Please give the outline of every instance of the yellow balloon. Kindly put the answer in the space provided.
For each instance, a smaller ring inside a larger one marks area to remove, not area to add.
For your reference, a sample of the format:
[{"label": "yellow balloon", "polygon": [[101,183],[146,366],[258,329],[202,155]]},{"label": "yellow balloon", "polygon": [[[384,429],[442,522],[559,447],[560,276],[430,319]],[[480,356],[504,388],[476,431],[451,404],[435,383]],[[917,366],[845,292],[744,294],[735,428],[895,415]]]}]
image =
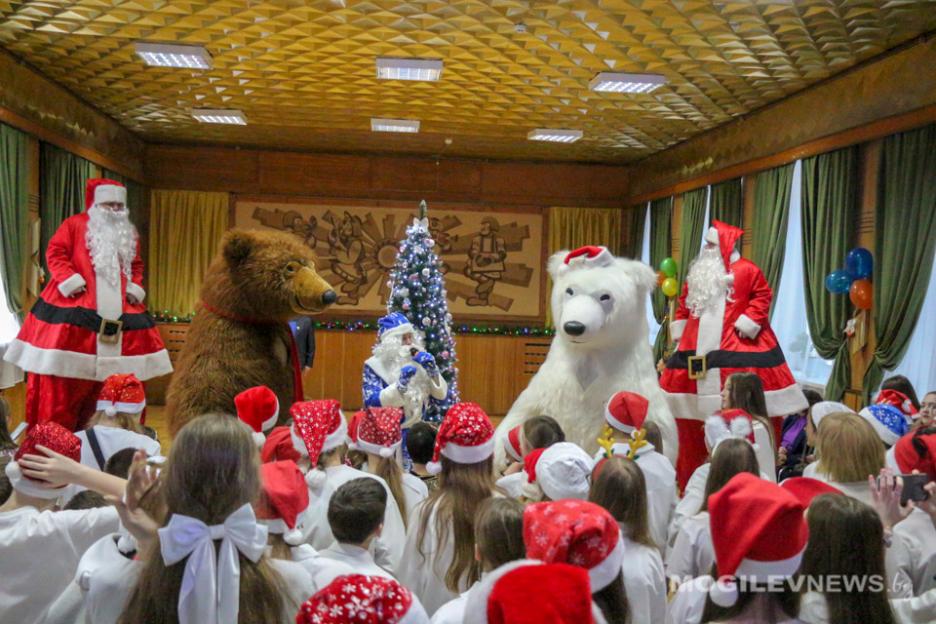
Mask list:
[{"label": "yellow balloon", "polygon": [[678,284],[675,278],[669,277],[664,280],[661,286],[662,291],[666,297],[673,297],[677,295],[678,291]]}]

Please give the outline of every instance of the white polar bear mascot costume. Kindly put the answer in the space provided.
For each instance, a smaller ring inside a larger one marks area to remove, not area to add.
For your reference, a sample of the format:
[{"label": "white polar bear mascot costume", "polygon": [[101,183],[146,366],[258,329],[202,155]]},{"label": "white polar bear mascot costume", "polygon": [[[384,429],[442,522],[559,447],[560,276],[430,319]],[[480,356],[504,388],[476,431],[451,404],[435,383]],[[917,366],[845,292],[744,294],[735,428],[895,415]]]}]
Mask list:
[{"label": "white polar bear mascot costume", "polygon": [[659,386],[648,336],[648,328],[645,309],[647,296],[656,284],[656,274],[650,267],[638,261],[615,257],[604,247],[588,246],[569,252],[557,252],[549,260],[547,269],[553,281],[551,297],[552,316],[557,330],[545,362],[515,402],[497,430],[497,461],[503,463],[504,440],[511,429],[534,415],[547,415],[558,421],[570,441],[580,445],[591,454],[598,449],[597,440],[605,425],[604,409],[611,396],[618,391],[636,392],[649,400],[649,418],[659,426],[664,442],[664,454],[675,464],[678,453],[678,441],[675,423]]}]

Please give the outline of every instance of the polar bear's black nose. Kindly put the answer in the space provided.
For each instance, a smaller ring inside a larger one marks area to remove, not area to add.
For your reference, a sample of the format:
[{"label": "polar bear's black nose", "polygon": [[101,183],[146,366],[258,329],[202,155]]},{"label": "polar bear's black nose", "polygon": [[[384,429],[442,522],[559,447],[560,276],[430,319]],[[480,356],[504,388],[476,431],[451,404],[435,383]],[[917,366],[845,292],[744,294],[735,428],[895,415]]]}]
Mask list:
[{"label": "polar bear's black nose", "polygon": [[324,305],[331,305],[337,301],[337,295],[334,290],[329,290],[323,293],[321,298]]},{"label": "polar bear's black nose", "polygon": [[586,327],[583,323],[576,321],[568,321],[563,326],[564,331],[569,335],[574,336],[580,336],[586,331]]}]

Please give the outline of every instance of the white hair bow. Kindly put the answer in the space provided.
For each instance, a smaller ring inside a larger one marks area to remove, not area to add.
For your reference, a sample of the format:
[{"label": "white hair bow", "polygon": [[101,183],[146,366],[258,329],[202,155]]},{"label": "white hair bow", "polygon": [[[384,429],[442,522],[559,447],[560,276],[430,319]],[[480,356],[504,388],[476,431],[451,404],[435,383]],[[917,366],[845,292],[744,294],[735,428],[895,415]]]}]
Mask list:
[{"label": "white hair bow", "polygon": [[[259,561],[267,546],[267,527],[258,525],[251,505],[245,504],[228,516],[223,524],[209,526],[197,519],[179,514],[173,515],[168,525],[158,530],[162,557],[165,565],[173,565],[188,556],[178,599],[178,616],[180,624],[224,624],[238,622],[240,569],[238,551],[253,562]],[[221,539],[220,552],[216,553],[213,540]]]}]

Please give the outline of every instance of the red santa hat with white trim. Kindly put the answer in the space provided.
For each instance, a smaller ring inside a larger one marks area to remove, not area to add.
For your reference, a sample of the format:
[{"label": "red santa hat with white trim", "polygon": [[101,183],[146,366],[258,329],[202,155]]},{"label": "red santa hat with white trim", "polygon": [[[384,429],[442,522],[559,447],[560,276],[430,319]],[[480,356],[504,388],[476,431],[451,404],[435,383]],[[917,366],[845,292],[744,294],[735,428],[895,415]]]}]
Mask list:
[{"label": "red santa hat with white trim", "polygon": [[125,185],[115,180],[103,178],[88,179],[86,183],[85,200],[85,209],[89,209],[97,204],[113,202],[118,202],[126,204],[127,194]]},{"label": "red santa hat with white trim", "polygon": [[807,477],[794,477],[783,480],[780,485],[783,489],[793,494],[807,509],[815,497],[825,494],[832,494],[843,495],[842,491],[818,479]]},{"label": "red santa hat with white trim", "polygon": [[309,458],[311,466],[306,475],[306,482],[312,490],[320,491],[325,481],[325,473],[316,467],[320,455],[346,443],[348,433],[347,422],[342,413],[340,403],[333,399],[295,402],[289,410],[294,422],[289,430],[294,449],[302,456]]},{"label": "red santa hat with white trim", "polygon": [[909,418],[912,418],[918,414],[918,410],[913,404],[909,397],[905,394],[896,390],[890,389],[885,389],[880,391],[874,402],[876,404],[887,404],[896,408]]},{"label": "red santa hat with white trim", "polygon": [[732,254],[735,252],[737,243],[742,237],[744,232],[742,228],[717,220],[712,220],[711,225],[705,234],[704,238],[706,243],[718,246],[721,255],[725,264],[726,269],[730,267]]},{"label": "red santa hat with white trim", "polygon": [[412,592],[395,580],[379,576],[367,576],[359,574],[352,574],[338,577],[303,603],[296,617],[296,624],[429,624],[429,618],[421,604]]},{"label": "red santa hat with white trim", "polygon": [[379,408],[370,408],[357,412],[352,420],[352,424],[356,424],[355,447],[358,450],[385,458],[392,458],[400,447],[402,439],[401,424],[403,413],[401,409],[394,407],[381,407]]},{"label": "red santa hat with white trim", "polygon": [[304,533],[305,523],[309,512],[310,500],[308,488],[303,475],[294,461],[276,461],[261,464],[261,477],[262,489],[258,502],[254,505],[258,523],[266,526],[270,534],[280,534],[289,546],[298,546],[305,542]]},{"label": "red santa hat with white trim", "polygon": [[901,437],[897,441],[886,453],[886,465],[903,474],[909,474],[916,470],[923,474],[927,474],[930,480],[936,481],[936,433],[922,433],[924,429],[918,429]]},{"label": "red santa hat with white trim", "polygon": [[427,464],[426,469],[431,474],[438,474],[442,471],[441,460],[443,456],[458,464],[474,464],[488,459],[494,452],[494,429],[489,417],[480,406],[472,402],[461,402],[454,405],[449,409],[437,433],[432,461]]},{"label": "red santa hat with white trim", "polygon": [[36,447],[41,445],[76,462],[80,462],[81,456],[81,439],[60,424],[53,422],[45,422],[34,426],[28,429],[24,440],[14,455],[13,459],[6,464],[5,473],[12,487],[26,495],[47,500],[55,499],[64,493],[67,486],[57,487],[46,487],[42,485],[45,481],[26,476],[22,471],[19,462],[23,456],[29,454],[45,456],[45,453]]},{"label": "red santa hat with white trim", "polygon": [[530,504],[525,508],[523,518],[523,535],[528,557],[550,563],[565,563],[582,567],[588,571],[593,594],[608,586],[621,573],[625,550],[618,524],[608,511],[598,505],[585,501],[571,499]]},{"label": "red santa hat with white trim", "polygon": [[357,445],[358,437],[358,431],[361,420],[364,414],[364,410],[360,410],[352,415],[348,425],[348,430],[347,443],[349,450],[359,450]]},{"label": "red santa hat with white trim", "polygon": [[269,387],[261,385],[247,389],[235,396],[234,401],[238,418],[250,428],[254,439],[258,446],[263,446],[266,438],[264,434],[275,426],[279,413],[279,402],[275,393]]},{"label": "red santa hat with white trim", "polygon": [[532,559],[522,559],[504,564],[484,576],[467,595],[464,613],[464,624],[508,624],[518,622],[564,624],[588,624],[604,620],[596,616],[601,613],[592,602],[589,573],[583,567],[560,563],[548,564]]},{"label": "red santa hat with white trim", "polygon": [[605,419],[608,424],[615,429],[633,436],[638,431],[642,429],[647,416],[649,403],[646,398],[636,393],[625,391],[614,393],[605,407]]},{"label": "red santa hat with white trim", "polygon": [[104,412],[107,416],[114,417],[117,413],[134,414],[140,414],[140,421],[142,425],[145,421],[145,413],[146,401],[144,388],[142,383],[134,374],[116,374],[110,376],[106,379],[98,396],[96,410]]},{"label": "red santa hat with white trim", "polygon": [[505,452],[513,461],[518,462],[523,461],[523,457],[520,442],[520,433],[523,425],[517,425],[510,430],[505,440]]},{"label": "red santa hat with white trim", "polygon": [[730,438],[738,438],[747,440],[755,449],[757,448],[753,430],[753,417],[744,410],[735,408],[721,410],[706,419],[704,426],[705,440],[712,454],[720,442]]},{"label": "red santa hat with white trim", "polygon": [[709,521],[717,567],[721,576],[709,589],[709,597],[715,604],[726,608],[735,605],[739,597],[737,578],[743,578],[747,584],[764,583],[779,577],[791,577],[799,567],[808,540],[808,528],[804,517],[805,505],[797,496],[774,483],[749,473],[740,473],[732,478],[722,489],[709,497]]}]

